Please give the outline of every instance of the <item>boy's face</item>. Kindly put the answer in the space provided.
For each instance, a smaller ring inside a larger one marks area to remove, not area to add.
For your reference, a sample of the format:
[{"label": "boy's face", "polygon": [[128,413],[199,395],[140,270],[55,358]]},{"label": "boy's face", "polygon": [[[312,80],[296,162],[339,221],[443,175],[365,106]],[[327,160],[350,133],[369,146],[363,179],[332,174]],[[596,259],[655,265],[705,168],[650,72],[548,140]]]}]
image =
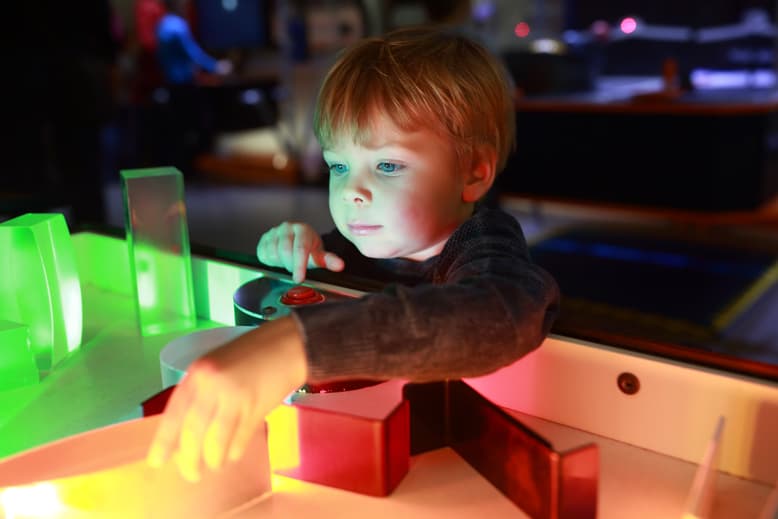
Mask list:
[{"label": "boy's face", "polygon": [[373,125],[369,142],[356,145],[349,136],[334,140],[332,147],[324,150],[324,158],[330,170],[329,207],[338,230],[358,248],[363,255],[374,258],[405,258],[420,261],[439,254],[451,233],[472,214],[472,204],[462,201],[463,177],[452,143],[426,128],[410,132],[400,130],[387,117],[379,117]]}]

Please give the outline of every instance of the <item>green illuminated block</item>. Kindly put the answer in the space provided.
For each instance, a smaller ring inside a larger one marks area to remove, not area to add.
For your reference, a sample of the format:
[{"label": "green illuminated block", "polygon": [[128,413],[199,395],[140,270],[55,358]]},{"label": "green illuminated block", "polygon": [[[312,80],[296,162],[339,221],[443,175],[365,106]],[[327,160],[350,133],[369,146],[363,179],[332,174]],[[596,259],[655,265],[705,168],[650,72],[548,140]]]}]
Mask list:
[{"label": "green illuminated block", "polygon": [[0,320],[0,391],[36,383],[40,380],[36,362],[30,346],[29,328],[23,324]]},{"label": "green illuminated block", "polygon": [[196,317],[193,292],[191,258],[186,217],[182,174],[175,168],[152,168],[121,171],[125,209],[125,224],[129,254],[130,272],[137,307],[140,330],[144,336],[191,328],[196,325]]},{"label": "green illuminated block", "polygon": [[48,370],[56,365],[79,347],[82,334],[82,298],[73,245],[64,216],[58,213],[46,214],[31,213],[0,223],[0,319],[26,325],[29,329],[31,349],[41,370]]}]

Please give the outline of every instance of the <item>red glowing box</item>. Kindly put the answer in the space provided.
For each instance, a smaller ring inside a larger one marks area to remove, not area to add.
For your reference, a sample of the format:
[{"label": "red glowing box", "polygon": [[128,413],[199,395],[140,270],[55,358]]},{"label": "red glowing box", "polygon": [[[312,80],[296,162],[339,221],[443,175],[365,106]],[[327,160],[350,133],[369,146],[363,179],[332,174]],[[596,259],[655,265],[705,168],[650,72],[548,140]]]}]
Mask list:
[{"label": "red glowing box", "polygon": [[[391,493],[408,471],[410,456],[410,424],[409,403],[402,398],[402,381],[390,381],[368,387],[340,392],[318,393],[296,393],[293,405],[278,410],[268,417],[270,449],[274,472],[297,479],[374,496],[385,496]],[[279,452],[287,452],[286,460],[279,460]]]}]

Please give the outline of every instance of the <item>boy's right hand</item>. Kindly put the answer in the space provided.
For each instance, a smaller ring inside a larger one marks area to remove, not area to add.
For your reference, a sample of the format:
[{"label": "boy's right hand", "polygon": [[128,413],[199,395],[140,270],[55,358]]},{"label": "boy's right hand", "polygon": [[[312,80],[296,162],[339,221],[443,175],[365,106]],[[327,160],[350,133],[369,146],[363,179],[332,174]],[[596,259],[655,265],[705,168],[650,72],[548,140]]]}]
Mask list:
[{"label": "boy's right hand", "polygon": [[271,266],[282,267],[291,272],[295,283],[301,283],[305,278],[306,269],[319,267],[334,271],[342,271],[345,265],[343,260],[335,254],[324,250],[321,238],[315,230],[307,224],[294,222],[284,222],[263,234],[257,246],[257,256],[260,262]]}]

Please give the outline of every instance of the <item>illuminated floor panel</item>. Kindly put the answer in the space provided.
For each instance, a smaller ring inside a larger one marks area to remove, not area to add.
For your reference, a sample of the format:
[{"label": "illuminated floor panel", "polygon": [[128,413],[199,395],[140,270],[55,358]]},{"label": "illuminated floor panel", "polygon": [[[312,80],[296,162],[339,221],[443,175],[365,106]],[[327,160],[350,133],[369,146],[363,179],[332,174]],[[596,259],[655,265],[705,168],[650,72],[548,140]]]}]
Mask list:
[{"label": "illuminated floor panel", "polygon": [[170,460],[157,470],[146,465],[145,458],[152,436],[156,430],[158,418],[145,418],[98,429],[44,445],[0,461],[0,516],[10,519],[43,518],[51,519],[124,518],[128,519],[215,518],[248,502],[270,494],[270,476],[265,434],[256,434],[247,448],[246,456],[237,462],[229,463],[218,474],[207,470],[196,484],[182,478],[174,461]]}]

